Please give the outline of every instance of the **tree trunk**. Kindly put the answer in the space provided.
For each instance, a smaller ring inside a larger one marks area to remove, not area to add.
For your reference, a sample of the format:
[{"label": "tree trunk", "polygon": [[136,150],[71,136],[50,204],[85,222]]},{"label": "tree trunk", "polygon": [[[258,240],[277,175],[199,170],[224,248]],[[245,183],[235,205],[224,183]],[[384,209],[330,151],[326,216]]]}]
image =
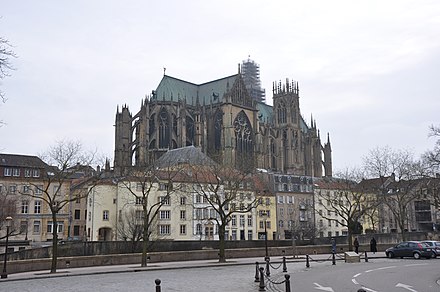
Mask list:
[{"label": "tree trunk", "polygon": [[225,224],[224,226],[223,224],[219,226],[219,254],[218,252],[219,258],[219,262],[223,263],[226,262],[225,251]]},{"label": "tree trunk", "polygon": [[53,237],[52,242],[52,254],[51,269],[50,273],[56,273],[57,267],[58,246],[57,229],[57,216],[56,212],[52,211],[52,218],[53,222],[52,227],[52,233]]},{"label": "tree trunk", "polygon": [[148,247],[149,239],[148,232],[149,232],[148,228],[148,224],[146,224],[144,223],[143,235],[142,248],[142,254],[141,263],[141,267],[145,267],[147,266],[147,262],[148,256],[147,258],[148,252]]}]

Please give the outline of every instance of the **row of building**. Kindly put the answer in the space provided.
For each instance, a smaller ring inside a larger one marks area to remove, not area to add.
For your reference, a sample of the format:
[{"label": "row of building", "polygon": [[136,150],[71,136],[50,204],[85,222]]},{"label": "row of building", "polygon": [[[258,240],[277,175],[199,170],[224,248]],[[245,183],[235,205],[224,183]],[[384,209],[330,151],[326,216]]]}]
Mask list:
[{"label": "row of building", "polygon": [[[352,189],[341,179],[321,177],[297,176],[265,172],[246,177],[235,189],[235,199],[226,207],[233,211],[225,231],[225,237],[229,240],[262,240],[267,232],[268,240],[297,238],[330,237],[347,235],[348,230],[342,214],[326,198],[337,197],[341,200],[349,200]],[[145,186],[139,176],[120,176],[107,167],[92,174],[91,167],[78,166],[69,170],[69,179],[62,183],[62,193],[69,201],[58,214],[57,230],[59,240],[97,241],[133,240],[142,224],[142,200]],[[151,239],[188,240],[219,240],[218,213],[204,194],[212,192],[211,182],[197,180],[196,174],[186,171],[185,175],[174,176],[171,185],[168,172],[163,169],[154,173],[155,180],[148,192],[149,206],[163,202],[157,210],[157,218],[152,222]],[[12,216],[16,231],[10,239],[25,247],[27,243],[38,246],[46,244],[52,239],[53,222],[49,206],[40,198],[42,189],[55,190],[60,186],[52,181],[50,186],[45,178],[49,166],[35,156],[0,154],[0,193],[2,200],[1,233],[5,233],[4,220],[6,213],[6,198],[14,203],[15,212]],[[438,193],[439,178],[434,178],[430,184],[420,183],[413,187],[417,194],[409,205],[406,229],[410,231],[435,231],[440,224],[439,210],[431,199],[430,194]],[[380,233],[399,232],[399,227],[391,212],[383,206],[372,211],[372,217],[368,212],[358,219],[363,231]],[[367,197],[378,197],[386,193],[390,194],[392,178],[364,180],[360,183],[367,191],[363,195]],[[100,178],[92,184],[88,197],[75,198],[75,187],[80,179],[96,174]],[[179,157],[184,153],[188,163],[204,154],[199,149],[190,146],[169,151],[170,155]],[[226,182],[221,185],[220,195],[229,190]],[[257,202],[256,206],[248,211],[244,211],[251,202]],[[342,208],[351,202],[342,202],[338,207]]]}]

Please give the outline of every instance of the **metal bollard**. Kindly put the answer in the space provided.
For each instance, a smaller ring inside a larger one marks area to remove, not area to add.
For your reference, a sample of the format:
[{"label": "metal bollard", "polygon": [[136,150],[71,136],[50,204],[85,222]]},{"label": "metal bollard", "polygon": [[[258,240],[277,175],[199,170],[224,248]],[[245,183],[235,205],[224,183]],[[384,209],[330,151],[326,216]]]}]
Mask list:
[{"label": "metal bollard", "polygon": [[308,253],[306,256],[306,268],[310,268],[309,257]]},{"label": "metal bollard", "polygon": [[161,292],[161,288],[160,283],[161,285],[161,280],[160,279],[156,279],[155,281],[156,285],[156,292]]},{"label": "metal bollard", "polygon": [[290,281],[290,275],[286,274],[285,277],[285,292],[291,292]]},{"label": "metal bollard", "polygon": [[265,289],[264,274],[264,268],[262,267],[259,268],[260,272],[260,278],[259,291],[266,291]]},{"label": "metal bollard", "polygon": [[287,257],[283,256],[283,272],[287,272],[286,258]]},{"label": "metal bollard", "polygon": [[260,280],[259,264],[260,263],[256,262],[256,269],[255,278],[255,282],[259,282]]},{"label": "metal bollard", "polygon": [[270,276],[270,262],[269,258],[266,258],[266,276]]},{"label": "metal bollard", "polygon": [[332,253],[332,265],[336,265],[335,253]]},{"label": "metal bollard", "polygon": [[365,262],[368,262],[368,258],[367,251],[365,251]]}]

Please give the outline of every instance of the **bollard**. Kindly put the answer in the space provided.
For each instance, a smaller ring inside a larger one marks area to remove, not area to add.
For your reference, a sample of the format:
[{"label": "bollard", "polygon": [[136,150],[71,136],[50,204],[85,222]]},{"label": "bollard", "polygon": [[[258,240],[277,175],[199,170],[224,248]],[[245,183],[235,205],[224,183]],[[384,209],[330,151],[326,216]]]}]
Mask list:
[{"label": "bollard", "polygon": [[255,278],[255,282],[259,282],[260,281],[259,264],[260,263],[256,262],[256,269]]},{"label": "bollard", "polygon": [[366,290],[362,288],[361,288],[356,291],[358,292],[366,292]]},{"label": "bollard", "polygon": [[283,256],[283,272],[287,272],[286,258],[287,257]]},{"label": "bollard", "polygon": [[161,280],[160,279],[156,279],[155,281],[156,285],[156,292],[161,292],[161,288],[160,283],[161,285]]},{"label": "bollard", "polygon": [[365,262],[368,262],[368,258],[367,251],[365,251]]},{"label": "bollard", "polygon": [[268,276],[269,278],[270,274],[270,262],[269,258],[266,258],[266,276]]},{"label": "bollard", "polygon": [[309,260],[309,256],[307,253],[306,258],[306,268],[310,268]]},{"label": "bollard", "polygon": [[332,265],[336,265],[335,254],[336,253],[332,253]]},{"label": "bollard", "polygon": [[285,292],[291,292],[290,281],[290,275],[286,274],[285,277]]},{"label": "bollard", "polygon": [[259,268],[260,272],[260,278],[259,291],[266,291],[265,289],[264,274],[264,268],[262,267]]}]

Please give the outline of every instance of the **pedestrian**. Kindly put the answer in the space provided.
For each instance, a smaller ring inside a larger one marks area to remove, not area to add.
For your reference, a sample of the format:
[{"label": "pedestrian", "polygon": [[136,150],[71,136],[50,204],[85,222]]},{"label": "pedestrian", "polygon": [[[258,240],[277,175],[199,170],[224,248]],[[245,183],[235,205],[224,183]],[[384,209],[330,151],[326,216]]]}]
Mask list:
[{"label": "pedestrian", "polygon": [[373,252],[373,255],[376,251],[377,253],[377,243],[374,237],[373,236],[370,242],[370,251]]},{"label": "pedestrian", "polygon": [[357,236],[354,241],[355,252],[358,253],[359,253],[359,242],[357,238]]},{"label": "pedestrian", "polygon": [[336,253],[336,240],[333,238],[331,238],[332,252],[332,253]]}]

